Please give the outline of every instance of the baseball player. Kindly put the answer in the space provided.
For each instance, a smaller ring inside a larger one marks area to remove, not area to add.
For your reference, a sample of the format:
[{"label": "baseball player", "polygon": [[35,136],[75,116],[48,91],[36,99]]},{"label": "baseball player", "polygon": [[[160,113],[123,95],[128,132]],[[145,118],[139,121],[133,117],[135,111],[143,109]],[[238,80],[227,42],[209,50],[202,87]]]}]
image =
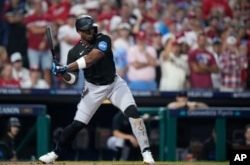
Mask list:
[{"label": "baseball player", "polygon": [[128,118],[133,132],[138,142],[142,155],[144,163],[152,165],[156,163],[155,162],[152,156],[146,129],[143,120],[141,119],[137,109],[135,101],[130,90],[125,81],[116,74],[110,37],[104,34],[98,32],[98,28],[91,16],[87,15],[82,15],[77,18],[75,23],[77,32],[81,35],[81,41],[68,52],[67,65],[62,66],[53,61],[52,72],[55,75],[62,75],[64,80],[68,83],[71,84],[75,83],[77,79],[77,74],[80,69],[84,69],[85,87],[82,93],[82,98],[78,104],[76,113],[73,122],[66,127],[63,132],[55,149],[51,152],[50,152],[38,158],[44,163],[52,163],[59,157],[63,150],[67,149],[70,143],[79,131],[88,124],[95,112],[105,99],[109,99],[113,105],[119,108]]}]

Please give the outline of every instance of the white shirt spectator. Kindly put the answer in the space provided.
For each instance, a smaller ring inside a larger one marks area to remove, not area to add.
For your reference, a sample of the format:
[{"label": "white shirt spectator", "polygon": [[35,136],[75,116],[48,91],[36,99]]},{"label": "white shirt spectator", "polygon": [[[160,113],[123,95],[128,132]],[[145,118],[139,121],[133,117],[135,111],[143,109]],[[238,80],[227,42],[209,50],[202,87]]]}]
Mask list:
[{"label": "white shirt spectator", "polygon": [[41,73],[37,70],[32,70],[30,71],[31,87],[33,89],[48,89],[50,87],[47,82],[43,79],[41,77]]},{"label": "white shirt spectator", "polygon": [[[130,65],[129,64],[128,75],[129,80],[136,81],[150,81],[154,80],[156,75],[155,71],[155,67],[151,66],[143,67],[145,68],[136,69],[134,66]],[[139,50],[138,46],[132,46],[128,51],[128,63],[132,64],[132,63],[137,61],[142,63],[146,63],[148,60],[146,57],[145,53],[146,52],[153,58],[156,60],[157,56],[156,54],[156,50],[151,46],[146,46],[145,51],[145,52],[142,52]]]},{"label": "white shirt spectator", "polygon": [[[74,26],[70,26],[67,24],[60,27],[58,33],[58,38],[60,45],[60,64],[65,65],[67,61],[67,55],[69,50],[73,47],[75,43],[73,41],[77,42],[77,40],[80,40],[80,37],[76,30]],[[71,44],[69,41],[69,37],[72,42]]]},{"label": "white shirt spectator", "polygon": [[187,58],[187,56],[183,55],[177,56],[172,53],[170,53],[169,58],[166,60],[161,60],[160,63],[162,75],[160,82],[160,85],[159,90],[162,91],[175,91],[184,90],[186,83],[186,78],[189,72]]},{"label": "white shirt spectator", "polygon": [[29,70],[23,67],[22,58],[21,54],[18,52],[16,52],[12,54],[10,60],[12,64],[13,68],[12,66],[12,74],[14,79],[19,81],[20,83],[20,87],[23,88],[30,88],[31,86],[30,74]]},{"label": "white shirt spectator", "polygon": [[14,79],[19,80],[20,80],[20,84],[21,88],[30,88],[31,86],[30,74],[29,70],[25,68],[21,68],[20,70],[16,70],[13,66],[12,71],[12,72]]}]

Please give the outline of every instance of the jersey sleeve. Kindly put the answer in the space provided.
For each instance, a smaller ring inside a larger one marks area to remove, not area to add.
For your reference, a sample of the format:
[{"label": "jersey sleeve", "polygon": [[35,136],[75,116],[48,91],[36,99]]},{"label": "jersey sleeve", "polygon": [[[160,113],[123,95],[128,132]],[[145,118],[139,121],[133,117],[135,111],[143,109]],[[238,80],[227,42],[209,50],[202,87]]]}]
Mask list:
[{"label": "jersey sleeve", "polygon": [[109,53],[111,50],[111,40],[109,36],[105,35],[102,35],[96,38],[98,39],[96,40],[94,48],[99,50],[100,51],[105,54]]}]

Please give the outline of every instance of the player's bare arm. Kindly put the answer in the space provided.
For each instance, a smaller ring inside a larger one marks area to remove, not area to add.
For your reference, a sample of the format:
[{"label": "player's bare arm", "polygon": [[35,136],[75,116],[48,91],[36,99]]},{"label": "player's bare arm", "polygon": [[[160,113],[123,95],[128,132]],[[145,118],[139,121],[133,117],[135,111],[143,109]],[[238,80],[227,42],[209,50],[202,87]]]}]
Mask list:
[{"label": "player's bare arm", "polygon": [[84,56],[79,58],[79,59],[74,62],[69,64],[68,66],[68,70],[69,72],[72,71],[79,69],[84,69],[89,67],[104,56],[102,52],[97,49],[93,49],[90,53]]}]

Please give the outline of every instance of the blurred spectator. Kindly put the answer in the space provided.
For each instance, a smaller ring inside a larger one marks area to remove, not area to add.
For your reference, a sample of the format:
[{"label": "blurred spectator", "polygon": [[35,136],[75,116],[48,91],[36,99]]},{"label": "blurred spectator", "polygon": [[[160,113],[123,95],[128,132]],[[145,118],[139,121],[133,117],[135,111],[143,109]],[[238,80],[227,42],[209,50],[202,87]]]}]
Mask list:
[{"label": "blurred spectator", "polygon": [[127,80],[128,63],[127,60],[127,50],[125,49],[119,48],[121,49],[118,49],[114,50],[114,60],[117,74],[126,80]]},{"label": "blurred spectator", "polygon": [[41,7],[42,5],[42,1],[38,0],[34,0],[32,5],[33,5],[34,12],[26,17],[25,20],[26,25],[27,29],[28,45],[28,57],[29,61],[30,69],[41,69],[43,72],[43,76],[49,85],[51,85],[51,78],[50,69],[52,61],[52,60],[48,47],[46,43],[46,37],[45,35],[46,27],[49,23],[50,19],[49,18],[46,14]]},{"label": "blurred spectator", "polygon": [[189,101],[187,94],[185,91],[181,91],[183,92],[178,92],[177,94],[174,102],[171,102],[166,106],[170,109],[179,109],[184,108],[188,110],[205,109],[209,108],[208,107],[208,105],[206,103],[194,101]]},{"label": "blurred spectator", "polygon": [[205,33],[209,38],[214,39],[216,38],[218,40],[223,27],[223,23],[222,21],[221,23],[219,18],[214,16],[215,17],[211,17],[208,21],[208,24],[206,28],[205,26]]},{"label": "blurred spectator", "polygon": [[216,147],[215,149],[216,145],[216,133],[214,129],[213,129],[210,137],[208,137],[205,141],[203,145],[203,149],[202,153],[203,157],[203,160],[216,160],[216,153],[215,155]]},{"label": "blurred spectator", "polygon": [[243,136],[244,136],[242,140],[237,142],[237,144],[235,144],[236,149],[237,148],[244,149],[250,149],[250,124],[247,124],[245,127],[244,133]]},{"label": "blurred spectator", "polygon": [[198,35],[203,32],[201,20],[198,19],[197,15],[193,11],[189,11],[185,20],[184,27],[183,27],[185,39],[186,43],[188,44],[191,50],[196,49],[198,46]]},{"label": "blurred spectator", "polygon": [[[84,0],[75,0],[71,1],[71,7],[69,13],[73,15],[78,16],[83,14],[87,14],[87,10],[86,10],[84,2],[85,0]],[[80,1],[84,1],[82,2]]]},{"label": "blurred spectator", "polygon": [[244,136],[245,138],[244,142],[241,144],[246,146],[249,148],[250,148],[250,124],[247,124],[245,128]]},{"label": "blurred spectator", "polygon": [[131,30],[133,33],[133,28],[135,24],[137,19],[139,18],[137,16],[136,18],[132,12],[132,7],[129,3],[125,2],[123,2],[121,8],[118,9],[118,14],[113,16],[110,21],[110,29],[111,31],[117,28],[120,23],[127,23],[131,26]]},{"label": "blurred spectator", "polygon": [[18,52],[16,52],[12,54],[10,60],[12,64],[12,74],[14,79],[20,82],[20,87],[23,88],[30,88],[32,84],[31,83],[30,75],[30,71],[24,67],[23,68],[23,63],[22,59],[23,61],[21,54]]},{"label": "blurred spectator", "polygon": [[31,71],[30,69],[30,74],[31,88],[34,89],[48,89],[50,87],[47,82],[43,79],[42,80],[41,72],[39,70],[33,69]]},{"label": "blurred spectator", "polygon": [[159,90],[162,91],[177,91],[186,89],[188,83],[187,80],[188,82],[187,76],[188,78],[189,70],[187,60],[187,56],[181,54],[181,43],[180,43],[176,40],[170,40],[167,44],[171,44],[171,48],[168,52],[164,51],[161,54],[160,61],[161,71],[162,73]]},{"label": "blurred spectator", "polygon": [[233,16],[233,12],[227,0],[203,0],[202,9],[204,18],[207,19],[211,17],[211,16],[215,16],[217,15],[221,16],[225,16],[232,17]]},{"label": "blurred spectator", "polygon": [[87,10],[88,15],[90,15],[93,19],[97,21],[98,19],[98,17],[100,9],[100,4],[99,4],[100,2],[96,0],[87,0],[85,3],[84,1],[85,5],[84,5],[86,10]]},{"label": "blurred spectator", "polygon": [[191,72],[190,78],[191,88],[211,89],[213,89],[212,79],[211,78],[211,74],[214,73],[218,72],[219,70],[213,55],[209,52],[206,50],[207,44],[207,38],[204,33],[200,33],[198,36],[198,48],[193,50],[190,52],[188,57],[188,61],[190,68],[190,74]]},{"label": "blurred spectator", "polygon": [[118,25],[117,30],[118,34],[118,38],[114,40],[114,48],[115,50],[122,49],[128,50],[129,48],[133,43],[133,41],[130,34],[131,32],[131,26],[127,23],[122,23]]},{"label": "blurred spectator", "polygon": [[122,23],[117,27],[118,37],[114,40],[113,44],[114,48],[114,55],[115,63],[117,70],[118,75],[122,76],[121,77],[126,79],[127,71],[128,67],[127,58],[127,52],[129,48],[132,44],[133,42],[130,34],[131,28],[129,24],[127,23]]},{"label": "blurred spectator", "polygon": [[51,0],[51,4],[48,9],[48,14],[51,18],[54,23],[59,26],[65,24],[68,17],[71,5],[69,0]]},{"label": "blurred spectator", "polygon": [[100,10],[97,20],[98,18],[98,23],[103,29],[105,31],[109,32],[110,30],[110,23],[111,19],[114,15],[118,15],[116,14],[116,10],[113,9],[112,2],[103,0],[104,1],[100,1]]},{"label": "blurred spectator", "polygon": [[122,112],[117,112],[113,118],[113,136],[110,137],[107,142],[108,148],[114,151],[114,159],[117,160],[138,160],[138,159],[140,152],[137,140],[136,139],[133,135],[129,122],[129,121],[126,117]]},{"label": "blurred spectator", "polygon": [[7,30],[6,25],[4,21],[4,15],[3,17],[4,13],[4,7],[5,1],[1,0],[3,1],[0,1],[0,45],[7,45],[6,41],[7,39],[6,40],[7,36],[6,38],[7,31],[6,33]]},{"label": "blurred spectator", "polygon": [[188,153],[184,156],[184,160],[189,161],[198,161],[202,160],[202,158],[203,144],[198,140],[191,140],[189,145],[188,147],[188,151],[187,151]]},{"label": "blurred spectator", "polygon": [[[152,41],[152,45],[155,49],[157,54],[157,61],[161,60],[160,59],[160,55],[163,50],[163,46],[161,40],[162,36],[161,35],[159,32],[153,32],[155,33],[151,34]],[[159,89],[159,87],[161,76],[161,70],[160,65],[157,65],[156,68],[156,77],[157,89]]]},{"label": "blurred spectator", "polygon": [[27,59],[27,48],[26,29],[24,23],[23,25],[24,16],[26,12],[25,7],[25,2],[24,2],[21,0],[9,0],[11,1],[6,1],[5,6],[5,10],[4,15],[8,28],[8,33],[7,51],[9,55],[10,55],[15,52],[20,52],[23,57],[25,66],[29,67],[28,66]]},{"label": "blurred spectator", "polygon": [[145,40],[146,39],[145,32],[141,31],[136,35],[136,42],[135,46],[130,47],[128,51],[128,58],[127,56],[128,62],[128,76],[129,86],[132,91],[154,91],[158,88],[157,87],[155,79],[156,74],[155,71],[155,67],[157,64],[157,60],[156,50],[151,46],[146,45]]},{"label": "blurred spectator", "polygon": [[[216,142],[217,140],[216,133],[215,129],[212,129],[211,134],[204,142],[203,144],[202,159],[205,160],[216,160]],[[227,158],[226,157],[227,161],[229,157],[230,156],[230,150],[232,145],[231,144],[229,140],[225,139],[226,151],[229,151],[229,152],[227,152],[226,156]]]},{"label": "blurred spectator", "polygon": [[0,74],[4,66],[8,61],[8,57],[7,52],[5,48],[6,47],[0,46]]},{"label": "blurred spectator", "polygon": [[19,81],[14,79],[12,72],[12,66],[9,64],[5,64],[1,72],[0,77],[0,87],[3,88],[18,88],[20,87],[20,83]]},{"label": "blurred spectator", "polygon": [[21,124],[18,118],[14,117],[10,117],[7,124],[7,131],[5,135],[1,138],[0,143],[0,160],[16,161],[18,159],[16,151],[16,138],[20,130]]},{"label": "blurred spectator", "polygon": [[76,32],[75,25],[75,18],[76,16],[72,14],[70,14],[67,19],[66,24],[59,27],[58,32],[58,39],[60,47],[60,64],[64,65],[66,64],[68,51],[78,42],[80,41],[80,37],[78,33]]},{"label": "blurred spectator", "polygon": [[247,64],[246,51],[242,50],[241,52],[237,46],[237,41],[235,37],[231,36],[228,36],[226,40],[225,47],[220,57],[220,66],[222,82],[221,91],[242,91],[245,87],[243,81],[242,83],[241,76],[242,70],[246,68]]},{"label": "blurred spectator", "polygon": [[[174,34],[178,39],[178,33],[182,34],[181,54],[187,54],[197,48],[197,41],[199,33],[205,32],[208,41],[212,41],[213,48],[211,53],[215,56],[215,61],[219,64],[216,58],[217,50],[213,50],[221,46],[224,51],[224,41],[230,35],[234,35],[243,50],[242,42],[248,44],[247,49],[249,55],[250,49],[250,30],[249,1],[245,0],[232,1],[222,0],[208,0],[196,1],[198,0],[185,1],[181,0],[175,1],[126,0],[114,1],[102,0],[101,1],[95,0],[92,1],[88,0],[54,0],[50,1],[46,0],[8,0],[4,1],[0,1],[0,45],[4,45],[8,51],[7,55],[17,52],[21,53],[23,61],[23,66],[33,69],[37,69],[42,70],[42,76],[51,87],[51,78],[47,68],[50,67],[50,58],[44,35],[45,27],[47,24],[52,22],[56,24],[54,33],[56,38],[55,42],[65,42],[61,37],[57,38],[56,35],[62,33],[60,29],[65,26],[67,26],[68,14],[75,15],[85,14],[87,13],[93,17],[97,22],[99,26],[100,32],[109,33],[114,40],[114,55],[119,63],[117,66],[121,70],[117,73],[126,78],[126,68],[127,62],[123,59],[127,56],[127,52],[133,43],[132,37],[126,38],[120,37],[118,26],[125,24],[129,25],[131,34],[137,34],[142,30],[146,32],[146,44],[151,45],[156,49],[158,58],[162,47],[159,43],[159,39],[165,40],[169,34]],[[202,81],[200,88],[212,89],[210,85],[209,75],[212,74],[212,85],[214,89],[218,89],[220,85],[218,74],[213,72],[209,71],[200,71],[205,73],[201,73],[202,76],[197,77],[197,84]],[[245,68],[241,70],[241,77],[242,87],[250,86],[250,68]],[[158,88],[161,75],[159,66],[156,66],[156,78]],[[117,50],[116,43],[126,46],[128,42],[128,48]],[[191,82],[193,82],[194,68],[190,64],[191,74]],[[221,41],[222,45],[213,42],[213,38],[217,38]],[[123,29],[124,36],[131,36]],[[60,49],[63,53],[65,46],[61,45]],[[203,81],[201,80],[204,75],[208,76]],[[66,60],[61,57],[61,63]],[[190,87],[198,88],[195,85]],[[26,60],[27,54],[29,59]],[[196,72],[196,76],[200,74]],[[205,88],[203,84],[207,84]]]},{"label": "blurred spectator", "polygon": [[[212,41],[212,46],[210,51],[213,55],[215,60],[218,67],[220,68],[220,63],[219,58],[221,54],[222,48],[222,44],[220,39],[218,38],[214,38]],[[220,89],[221,85],[221,77],[220,72],[218,73],[212,73],[212,80],[213,88],[216,89]]]}]

